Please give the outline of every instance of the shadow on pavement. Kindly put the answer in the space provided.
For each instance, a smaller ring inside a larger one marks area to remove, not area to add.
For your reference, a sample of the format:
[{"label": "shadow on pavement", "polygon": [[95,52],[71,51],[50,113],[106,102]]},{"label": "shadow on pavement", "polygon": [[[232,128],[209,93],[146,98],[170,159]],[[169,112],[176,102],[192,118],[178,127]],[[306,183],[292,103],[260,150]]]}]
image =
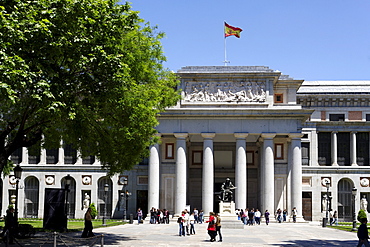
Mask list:
[{"label": "shadow on pavement", "polygon": [[357,246],[358,240],[332,240],[325,240],[314,239],[310,240],[304,240],[286,241],[286,243],[282,244],[271,244],[271,246],[294,246],[307,247],[326,246],[337,246],[344,247],[351,246],[349,247]]}]

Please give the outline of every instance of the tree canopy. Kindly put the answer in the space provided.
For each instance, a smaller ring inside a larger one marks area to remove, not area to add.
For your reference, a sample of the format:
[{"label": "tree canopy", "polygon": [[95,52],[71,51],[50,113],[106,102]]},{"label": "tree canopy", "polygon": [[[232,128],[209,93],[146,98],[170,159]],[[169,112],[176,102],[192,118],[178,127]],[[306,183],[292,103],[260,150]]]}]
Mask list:
[{"label": "tree canopy", "polygon": [[95,155],[109,174],[119,173],[132,167],[148,154],[148,146],[156,142],[157,115],[167,107],[175,105],[179,97],[176,87],[178,81],[176,75],[162,66],[165,59],[160,41],[164,34],[141,19],[128,3],[120,4],[113,0],[0,0],[0,173],[4,169],[11,154],[21,147],[41,146],[45,148],[57,148],[61,141],[72,144],[74,148],[81,151],[82,156]]}]

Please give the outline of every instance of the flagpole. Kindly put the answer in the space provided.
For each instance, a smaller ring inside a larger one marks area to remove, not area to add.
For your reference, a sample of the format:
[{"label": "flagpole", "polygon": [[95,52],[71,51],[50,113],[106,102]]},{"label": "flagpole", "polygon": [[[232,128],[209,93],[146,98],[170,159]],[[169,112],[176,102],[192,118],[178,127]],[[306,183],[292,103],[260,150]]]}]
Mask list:
[{"label": "flagpole", "polygon": [[227,66],[227,63],[229,63],[229,61],[227,61],[227,57],[226,46],[226,37],[224,37],[224,66]]},{"label": "flagpole", "polygon": [[227,63],[230,63],[230,61],[227,61],[227,57],[226,46],[226,38],[227,38],[225,34],[225,25],[226,21],[224,21],[224,66],[227,66]]}]

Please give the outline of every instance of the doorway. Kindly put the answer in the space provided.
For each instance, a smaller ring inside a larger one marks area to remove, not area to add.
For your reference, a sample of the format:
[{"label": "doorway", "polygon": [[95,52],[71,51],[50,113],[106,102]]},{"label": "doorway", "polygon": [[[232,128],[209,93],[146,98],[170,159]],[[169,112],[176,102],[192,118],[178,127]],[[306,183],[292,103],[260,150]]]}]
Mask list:
[{"label": "doorway", "polygon": [[352,192],[353,182],[348,179],[341,179],[338,184],[338,220],[341,221],[352,221],[352,205],[351,201],[352,197]]}]

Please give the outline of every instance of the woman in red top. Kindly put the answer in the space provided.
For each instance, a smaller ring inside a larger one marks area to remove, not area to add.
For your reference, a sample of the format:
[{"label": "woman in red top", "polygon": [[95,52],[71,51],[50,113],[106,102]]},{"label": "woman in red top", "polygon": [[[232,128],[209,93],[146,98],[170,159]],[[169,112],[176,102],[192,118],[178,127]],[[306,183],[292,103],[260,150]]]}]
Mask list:
[{"label": "woman in red top", "polygon": [[215,213],[213,212],[209,212],[210,216],[208,221],[205,222],[208,223],[208,228],[207,226],[208,233],[211,238],[210,241],[213,242],[214,242],[217,234],[216,229],[216,222]]}]

